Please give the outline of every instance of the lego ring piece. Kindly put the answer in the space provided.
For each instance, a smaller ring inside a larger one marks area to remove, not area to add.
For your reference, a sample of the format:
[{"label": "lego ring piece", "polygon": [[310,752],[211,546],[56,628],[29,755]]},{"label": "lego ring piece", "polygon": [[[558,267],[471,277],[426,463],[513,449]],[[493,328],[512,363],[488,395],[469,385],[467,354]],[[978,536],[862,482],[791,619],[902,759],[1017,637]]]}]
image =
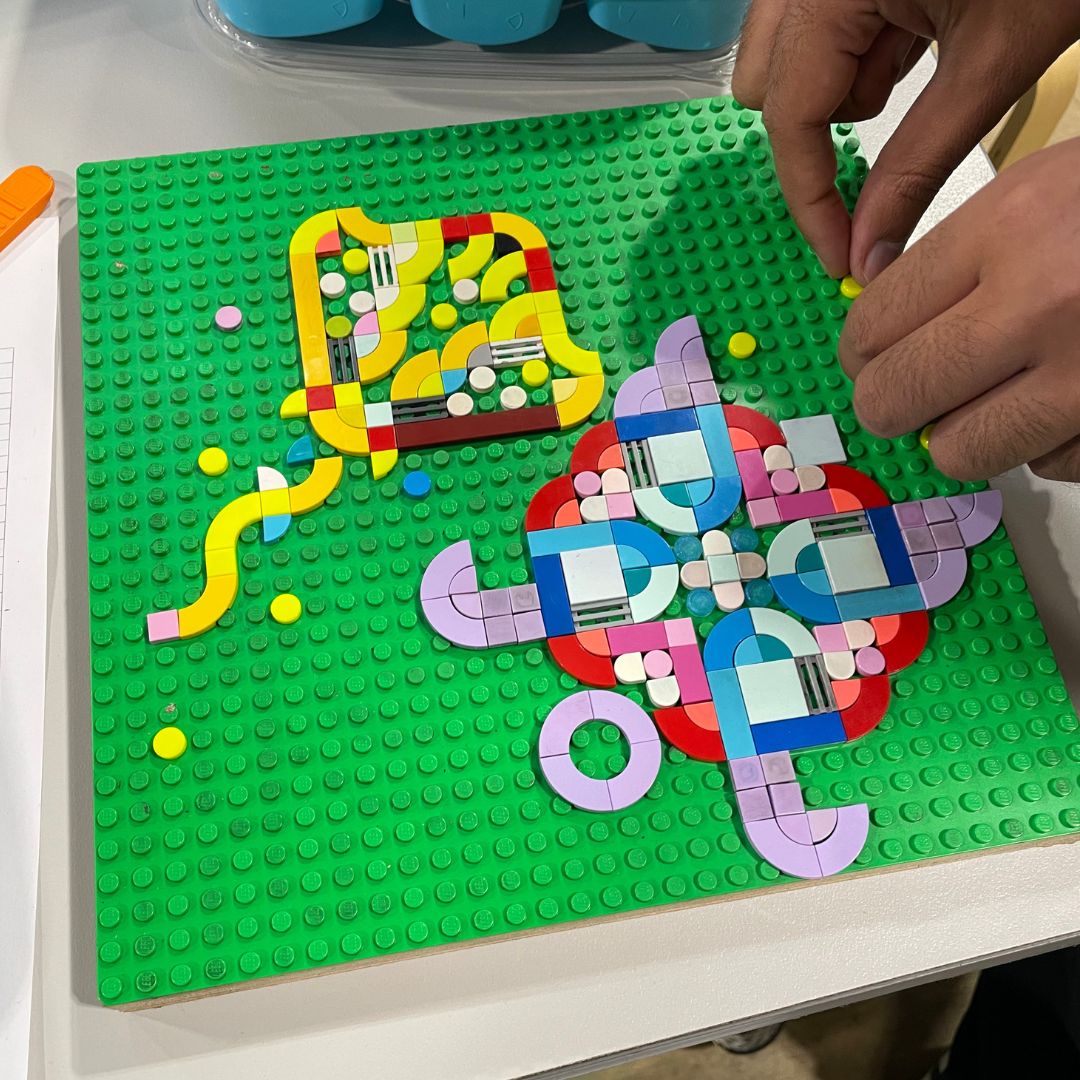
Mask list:
[{"label": "lego ring piece", "polygon": [[[539,737],[540,765],[549,784],[559,795],[578,808],[604,812],[624,809],[643,798],[657,777],[661,759],[661,744],[656,728],[645,711],[637,704],[615,693],[595,690],[576,693],[558,704],[545,719]],[[570,740],[579,727],[593,721],[605,722],[616,726],[630,745],[629,762],[622,772],[607,781],[587,777],[576,766],[570,756]]]}]

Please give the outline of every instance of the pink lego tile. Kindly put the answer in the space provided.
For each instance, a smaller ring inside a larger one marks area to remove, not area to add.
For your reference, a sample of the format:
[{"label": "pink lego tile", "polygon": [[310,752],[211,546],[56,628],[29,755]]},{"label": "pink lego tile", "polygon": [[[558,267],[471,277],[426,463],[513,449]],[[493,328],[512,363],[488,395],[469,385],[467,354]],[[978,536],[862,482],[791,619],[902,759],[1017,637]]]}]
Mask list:
[{"label": "pink lego tile", "polygon": [[668,647],[667,634],[663,623],[647,623],[638,625],[626,625],[605,628],[613,658],[629,652],[645,652],[655,649],[663,649]]},{"label": "pink lego tile", "polygon": [[862,676],[871,676],[881,674],[885,669],[885,659],[880,650],[872,646],[868,646],[859,650],[855,655],[856,668]]},{"label": "pink lego tile", "polygon": [[798,492],[799,488],[798,478],[793,470],[781,469],[771,474],[770,481],[773,491],[778,495],[790,495]]},{"label": "pink lego tile", "polygon": [[675,646],[670,649],[670,655],[674,665],[674,673],[679,686],[681,702],[685,705],[711,701],[711,692],[698,645],[689,645]]},{"label": "pink lego tile", "polygon": [[836,508],[829,490],[820,490],[787,495],[778,495],[776,499],[778,512],[782,520],[787,522],[836,514]]},{"label": "pink lego tile", "polygon": [[751,525],[758,528],[781,523],[782,521],[775,497],[765,499],[749,500],[746,505],[747,512]]},{"label": "pink lego tile", "polygon": [[605,496],[609,516],[612,520],[623,519],[634,519],[637,515],[636,506],[631,493],[625,492],[610,494]]},{"label": "pink lego tile", "polygon": [[669,620],[663,624],[668,644],[672,646],[693,645],[697,647],[698,641],[696,631],[692,620],[688,619]]},{"label": "pink lego tile", "polygon": [[585,497],[595,495],[601,491],[601,478],[595,471],[585,471],[574,476],[573,481],[574,488],[578,496]]},{"label": "pink lego tile", "polygon": [[155,643],[173,640],[180,638],[178,610],[171,609],[166,611],[153,612],[147,615],[147,631],[149,643]]},{"label": "pink lego tile", "polygon": [[846,652],[849,647],[846,633],[842,624],[829,624],[814,627],[813,632],[817,642],[823,652]]},{"label": "pink lego tile", "polygon": [[745,495],[748,500],[767,499],[772,496],[773,490],[764,464],[762,452],[757,450],[735,452],[736,463],[742,482]]}]

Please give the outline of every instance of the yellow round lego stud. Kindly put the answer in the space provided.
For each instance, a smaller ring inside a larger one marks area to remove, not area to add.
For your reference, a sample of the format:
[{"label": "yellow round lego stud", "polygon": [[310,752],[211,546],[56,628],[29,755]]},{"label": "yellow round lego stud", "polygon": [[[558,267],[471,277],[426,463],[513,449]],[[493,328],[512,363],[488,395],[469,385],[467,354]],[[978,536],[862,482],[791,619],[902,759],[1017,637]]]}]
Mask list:
[{"label": "yellow round lego stud", "polygon": [[351,275],[360,275],[367,271],[369,264],[369,258],[365,249],[360,248],[346,250],[342,257],[342,264],[345,271]]},{"label": "yellow round lego stud", "polygon": [[932,434],[935,427],[935,423],[929,423],[922,430],[919,437],[919,442],[923,449],[929,451],[929,445]]},{"label": "yellow round lego stud", "polygon": [[542,360],[534,359],[526,362],[522,368],[522,380],[530,387],[541,387],[547,382],[549,375],[548,365]]},{"label": "yellow round lego stud", "polygon": [[270,608],[271,617],[280,624],[293,624],[299,619],[302,612],[302,606],[299,598],[292,594],[287,593],[276,596],[271,603]]},{"label": "yellow round lego stud", "polygon": [[346,338],[350,336],[352,332],[352,323],[348,318],[342,315],[338,315],[330,317],[326,324],[326,332],[329,338]]},{"label": "yellow round lego stud", "polygon": [[757,342],[753,335],[745,332],[737,332],[731,338],[728,345],[728,350],[731,356],[738,360],[746,359],[753,355],[757,348]]},{"label": "yellow round lego stud", "polygon": [[214,477],[222,475],[228,469],[229,461],[226,452],[219,447],[213,447],[202,450],[198,458],[198,466],[205,475]]},{"label": "yellow round lego stud", "polygon": [[152,748],[155,755],[164,760],[176,760],[187,750],[187,738],[178,727],[170,726],[161,729],[156,733],[152,741]]},{"label": "yellow round lego stud", "polygon": [[851,275],[844,277],[840,285],[840,290],[842,295],[847,298],[853,300],[859,296],[864,289]]},{"label": "yellow round lego stud", "polygon": [[435,306],[431,313],[431,321],[434,327],[439,330],[448,330],[455,326],[458,320],[458,312],[451,304],[440,304]]}]

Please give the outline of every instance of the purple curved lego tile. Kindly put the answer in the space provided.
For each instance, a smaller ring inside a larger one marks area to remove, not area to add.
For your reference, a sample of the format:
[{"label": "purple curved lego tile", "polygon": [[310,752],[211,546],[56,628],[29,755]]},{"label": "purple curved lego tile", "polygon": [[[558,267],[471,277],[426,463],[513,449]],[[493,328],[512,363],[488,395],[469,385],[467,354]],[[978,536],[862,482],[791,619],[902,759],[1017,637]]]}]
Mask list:
[{"label": "purple curved lego tile", "polygon": [[939,563],[938,569],[931,578],[918,584],[928,610],[941,606],[956,596],[962,587],[966,576],[968,563],[966,549],[952,549],[938,553]]},{"label": "purple curved lego tile", "polygon": [[957,520],[961,520],[969,515],[972,511],[974,507],[975,494],[964,494],[956,496],[948,497],[948,501],[954,512]]},{"label": "purple curved lego tile", "polygon": [[690,341],[703,336],[696,316],[687,316],[670,324],[663,332],[658,340],[655,352],[655,363],[659,365],[679,361],[683,358],[683,350]]},{"label": "purple curved lego tile", "polygon": [[[689,340],[684,346],[682,352],[682,359],[684,363],[691,362],[703,362],[708,365],[708,358],[703,338],[699,336]],[[712,378],[711,374],[707,377]]]},{"label": "purple curved lego tile", "polygon": [[1001,521],[1003,504],[1001,492],[991,489],[974,494],[973,512],[958,522],[961,535],[967,547],[972,547],[988,539]]},{"label": "purple curved lego tile", "polygon": [[649,367],[630,375],[622,384],[617,393],[613,408],[613,417],[617,418],[640,415],[642,401],[648,394],[660,389],[659,376],[655,367]]},{"label": "purple curved lego tile", "polygon": [[836,808],[829,807],[811,810],[806,812],[812,839],[815,844],[820,843],[832,835],[836,827],[838,817]]},{"label": "purple curved lego tile", "polygon": [[808,817],[805,813],[784,816],[776,820],[781,830],[788,838],[801,845],[809,845],[813,843]]},{"label": "purple curved lego tile", "polygon": [[610,812],[612,808],[607,782],[587,777],[579,771],[568,754],[555,756],[541,757],[540,766],[549,785],[554,791],[568,802],[581,809],[602,812]]},{"label": "purple curved lego tile", "polygon": [[666,411],[668,407],[666,398],[662,388],[658,390],[651,391],[642,398],[640,406],[640,410],[642,414],[661,412]]},{"label": "purple curved lego tile", "polygon": [[778,869],[791,876],[807,879],[820,878],[822,874],[816,853],[816,846],[797,843],[784,834],[774,818],[743,823],[748,839],[759,855]]},{"label": "purple curved lego tile", "polygon": [[586,692],[590,695],[593,717],[608,722],[618,727],[630,745],[654,741],[659,746],[659,736],[656,728],[649,716],[642,707],[631,700],[611,691],[594,690]]},{"label": "purple curved lego tile", "polygon": [[[449,597],[450,583],[460,571],[474,565],[470,542],[463,540],[449,546],[435,556],[425,571],[421,582],[420,593],[421,601],[438,597]],[[476,591],[475,583],[473,589],[468,591]]]},{"label": "purple curved lego tile", "polygon": [[560,702],[552,709],[543,722],[538,741],[538,750],[540,758],[569,754],[571,736],[578,728],[594,719],[593,707],[588,691],[579,691]]},{"label": "purple curved lego tile", "polygon": [[449,597],[436,597],[420,601],[427,620],[434,630],[453,644],[468,648],[482,649],[489,646],[483,621],[466,617],[456,608]]},{"label": "purple curved lego tile", "polygon": [[939,558],[937,552],[910,555],[910,559],[917,581],[921,582],[929,580],[937,570],[939,565]]},{"label": "purple curved lego tile", "polygon": [[861,852],[867,838],[869,826],[869,812],[866,803],[837,808],[837,821],[835,829],[827,839],[814,845],[822,877],[837,873],[851,865]]},{"label": "purple curved lego tile", "polygon": [[653,741],[642,741],[631,744],[629,762],[623,771],[606,782],[612,810],[620,810],[632,805],[644,797],[654,783],[659,772],[662,755],[660,742],[658,738]]},{"label": "purple curved lego tile", "polygon": [[479,587],[475,565],[470,565],[458,571],[451,580],[449,588],[449,595],[455,595],[461,593],[479,593]]},{"label": "purple curved lego tile", "polygon": [[476,619],[481,619],[483,615],[480,595],[474,592],[468,593],[452,593],[450,599],[459,612],[467,618]]}]

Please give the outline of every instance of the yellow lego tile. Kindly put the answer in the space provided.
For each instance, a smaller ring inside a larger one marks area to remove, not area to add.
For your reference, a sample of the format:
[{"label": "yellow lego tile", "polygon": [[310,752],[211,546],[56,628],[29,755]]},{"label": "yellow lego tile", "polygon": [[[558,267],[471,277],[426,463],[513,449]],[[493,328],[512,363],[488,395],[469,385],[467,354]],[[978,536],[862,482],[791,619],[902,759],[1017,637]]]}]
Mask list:
[{"label": "yellow lego tile", "polygon": [[261,499],[262,517],[270,517],[280,515],[290,515],[292,511],[290,503],[288,489],[275,489],[266,491],[260,493]]},{"label": "yellow lego tile", "polygon": [[389,474],[398,460],[398,453],[397,449],[372,452],[371,458],[373,479],[378,480]]},{"label": "yellow lego tile", "polygon": [[260,492],[252,492],[239,497],[230,502],[217,513],[209,526],[204,543],[205,551],[235,547],[244,528],[259,521],[262,516]]},{"label": "yellow lego tile", "polygon": [[416,239],[422,244],[426,241],[437,241],[441,247],[443,241],[443,237],[441,219],[426,219],[415,222],[416,232]]},{"label": "yellow lego tile", "polygon": [[363,405],[362,389],[359,382],[351,382],[334,385],[334,392],[335,402],[339,409],[349,406]]},{"label": "yellow lego tile", "polygon": [[[343,459],[339,456],[330,458],[319,458],[314,462],[311,474],[298,485],[288,489],[288,493],[292,515],[299,515],[321,506],[331,492],[337,487],[343,472]],[[367,442],[366,432],[355,432],[364,437],[365,447]],[[333,411],[325,410],[326,415],[337,417]],[[356,430],[344,428],[347,432]]]},{"label": "yellow lego tile", "polygon": [[542,315],[551,312],[562,312],[561,300],[557,291],[549,290],[533,293],[537,313]]},{"label": "yellow lego tile", "polygon": [[415,222],[409,221],[407,222],[390,224],[389,228],[390,230],[391,242],[395,244],[412,244],[417,242],[418,238]]},{"label": "yellow lego tile", "polygon": [[203,593],[193,604],[178,611],[178,620],[181,639],[198,635],[211,628],[228,610],[234,601],[238,590],[238,578],[235,574],[208,577]]},{"label": "yellow lego tile", "polygon": [[540,313],[538,317],[541,335],[545,337],[552,335],[565,335],[567,331],[565,319],[561,311]]},{"label": "yellow lego tile", "polygon": [[305,390],[301,389],[292,392],[285,398],[280,407],[279,414],[282,419],[302,418],[308,416],[307,400]]},{"label": "yellow lego tile", "polygon": [[237,573],[238,563],[235,548],[221,548],[217,549],[207,550],[205,554],[206,570],[207,577],[224,576]]}]

